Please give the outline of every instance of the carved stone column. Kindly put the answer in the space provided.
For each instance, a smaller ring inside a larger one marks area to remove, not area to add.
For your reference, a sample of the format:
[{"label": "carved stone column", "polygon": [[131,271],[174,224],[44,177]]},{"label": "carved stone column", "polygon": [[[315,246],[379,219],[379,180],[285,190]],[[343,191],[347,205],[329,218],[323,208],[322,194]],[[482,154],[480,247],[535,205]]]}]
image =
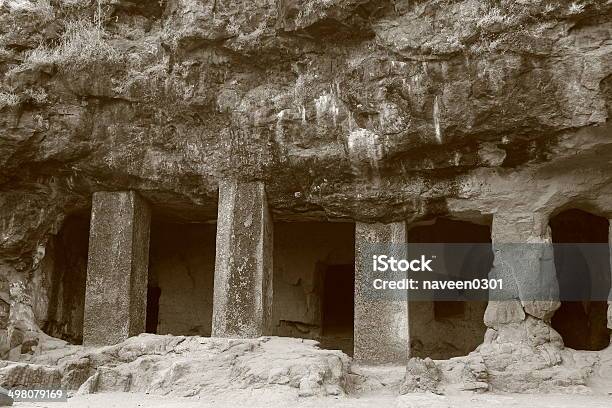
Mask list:
[{"label": "carved stone column", "polygon": [[506,298],[513,299],[501,301],[491,300],[485,313],[485,323],[488,327],[525,320],[525,313],[544,320],[549,320],[560,304],[558,300],[558,284],[555,272],[551,238],[547,217],[533,213],[500,213],[493,215],[492,238],[495,257],[493,269],[490,274],[491,278],[502,279]]},{"label": "carved stone column", "polygon": [[272,297],[272,262],[273,224],[268,212],[265,189],[263,182],[253,182],[243,183],[233,180],[225,180],[220,183],[217,227],[212,336],[218,337],[232,337],[249,338],[261,336],[268,332],[271,319]]},{"label": "carved stone column", "polygon": [[372,250],[379,251],[383,254],[394,253],[401,256],[406,242],[406,224],[402,222],[387,224],[369,224],[357,222],[356,226],[355,239],[355,271],[354,360],[369,363],[392,363],[403,364],[407,362],[409,351],[408,305],[407,291],[396,292],[392,299],[389,293],[378,292],[373,290],[371,281],[372,265]]},{"label": "carved stone column", "polygon": [[[612,288],[611,290],[608,299],[607,322],[607,327],[612,330]],[[609,220],[609,227],[608,246],[611,248],[610,253],[610,257],[611,269],[612,271],[612,220]],[[611,345],[612,343],[612,331],[611,333]]]},{"label": "carved stone column", "polygon": [[85,305],[83,344],[88,345],[112,345],[145,331],[150,223],[151,215],[148,204],[133,191],[127,192],[98,192],[93,194],[89,245]]}]

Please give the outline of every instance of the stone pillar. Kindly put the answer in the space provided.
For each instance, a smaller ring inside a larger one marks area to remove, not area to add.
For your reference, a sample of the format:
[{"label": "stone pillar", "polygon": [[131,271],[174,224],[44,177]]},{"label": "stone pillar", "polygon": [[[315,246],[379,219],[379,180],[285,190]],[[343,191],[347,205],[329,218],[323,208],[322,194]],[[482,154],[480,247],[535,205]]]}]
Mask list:
[{"label": "stone pillar", "polygon": [[212,337],[228,337],[251,338],[267,334],[271,321],[272,299],[272,260],[273,228],[272,221],[268,212],[265,188],[263,182],[250,182],[244,183],[233,180],[223,180],[219,186],[219,198],[217,227]]},{"label": "stone pillar", "polygon": [[534,213],[498,213],[493,216],[492,235],[493,247],[495,256],[493,268],[489,278],[502,279],[507,300],[499,301],[491,300],[485,313],[485,324],[490,327],[524,320],[527,314],[548,321],[560,305],[557,279],[555,271],[550,230],[547,217]]},{"label": "stone pillar", "polygon": [[[608,297],[607,323],[607,327],[612,330],[612,290],[611,290]],[[610,249],[610,257],[611,271],[612,269],[612,219],[610,219],[609,222],[609,232],[608,245]],[[612,331],[611,333],[611,345],[612,343]]]},{"label": "stone pillar", "polygon": [[[357,222],[355,236],[355,293],[354,316],[354,360],[365,363],[383,364],[387,363],[402,364],[407,363],[409,352],[408,306],[407,291],[375,291],[372,287],[372,258],[373,252],[404,257],[406,245],[406,224],[402,222],[387,224],[369,224]],[[386,275],[390,278],[397,278],[394,276]]]},{"label": "stone pillar", "polygon": [[112,345],[145,331],[150,225],[151,214],[148,204],[133,191],[127,192],[97,192],[93,194],[89,244],[84,320],[83,341],[84,345]]}]

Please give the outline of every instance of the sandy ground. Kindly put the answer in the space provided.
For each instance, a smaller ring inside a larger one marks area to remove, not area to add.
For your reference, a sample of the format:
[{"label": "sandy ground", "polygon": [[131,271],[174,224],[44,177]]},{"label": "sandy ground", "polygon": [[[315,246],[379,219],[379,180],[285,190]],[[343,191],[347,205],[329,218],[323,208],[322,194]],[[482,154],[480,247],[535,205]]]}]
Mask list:
[{"label": "sandy ground", "polygon": [[501,408],[510,407],[535,408],[612,408],[612,395],[608,396],[555,394],[543,395],[495,394],[466,394],[451,396],[441,396],[430,394],[414,394],[403,396],[397,396],[380,394],[361,396],[357,398],[349,397],[327,398],[298,398],[280,393],[254,390],[207,398],[203,397],[198,399],[186,398],[174,398],[128,393],[112,393],[85,395],[72,398],[66,403],[16,403],[14,407],[46,407],[55,408],[64,407],[119,408],[138,408],[142,407],[163,408],[227,407],[270,408],[279,407],[318,408],[322,407],[339,408],[372,408],[376,407],[435,408]]}]

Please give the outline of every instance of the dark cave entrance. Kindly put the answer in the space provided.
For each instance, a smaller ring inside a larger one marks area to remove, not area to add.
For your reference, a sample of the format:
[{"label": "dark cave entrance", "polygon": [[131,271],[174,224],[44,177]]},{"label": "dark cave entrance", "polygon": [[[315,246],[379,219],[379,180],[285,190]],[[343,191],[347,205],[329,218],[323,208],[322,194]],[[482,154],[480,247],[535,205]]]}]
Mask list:
[{"label": "dark cave entrance", "polygon": [[146,331],[150,333],[180,335],[191,335],[210,336],[212,329],[212,317],[216,229],[215,223],[195,223],[175,222],[154,216],[152,220],[149,255],[149,279],[147,297],[147,310]]},{"label": "dark cave entrance", "polygon": [[274,270],[273,335],[315,339],[320,341],[322,348],[339,349],[352,356],[353,351],[354,281],[354,263],[355,259],[354,246],[354,223],[336,222],[275,222],[274,227]]},{"label": "dark cave entrance", "polygon": [[[484,313],[488,303],[485,299],[471,300],[437,300],[430,301],[411,301],[409,305],[410,348],[412,357],[429,357],[433,359],[447,359],[468,354],[482,343],[486,329],[484,322]],[[454,220],[446,218],[438,218],[431,224],[414,226],[408,232],[408,243],[450,244],[441,246],[445,259],[449,263],[461,259],[461,266],[456,277],[462,280],[481,279],[487,278],[493,264],[493,256],[490,225],[482,225],[470,222]],[[455,244],[477,244],[475,245],[453,245]]]},{"label": "dark cave entrance", "polygon": [[[212,325],[212,312],[216,227],[215,223],[196,223],[174,222],[154,215],[151,226],[149,257],[149,278],[147,300],[146,333],[210,336]],[[41,266],[44,276],[41,289],[46,291],[49,302],[46,310],[41,311],[48,317],[41,325],[45,333],[65,340],[73,344],[82,344],[90,222],[90,209],[67,216],[60,230],[49,241]]]},{"label": "dark cave entrance", "polygon": [[153,285],[150,279],[147,289],[146,321],[145,329],[146,333],[150,333],[154,334],[157,333],[157,328],[159,320],[159,302],[161,295],[161,288],[156,285]]},{"label": "dark cave entrance", "polygon": [[83,327],[88,254],[90,215],[89,211],[84,211],[67,216],[61,228],[56,235],[49,240],[41,267],[48,283],[47,292],[49,301],[47,313],[47,319],[42,325],[43,331],[49,335],[63,339],[73,344],[82,344],[83,338]]},{"label": "dark cave entrance", "polygon": [[322,271],[322,287],[321,340],[324,347],[333,348],[339,348],[345,350],[353,348],[354,297],[354,287],[355,271],[354,264],[346,264],[344,265],[333,265],[329,266]]},{"label": "dark cave entrance", "polygon": [[[608,304],[606,300],[611,288],[610,256],[608,244],[609,220],[578,209],[571,209],[562,212],[552,218],[549,224],[551,228],[554,247],[555,268],[558,281],[561,306],[554,314],[551,323],[552,327],[561,335],[566,346],[578,350],[602,350],[610,344],[610,331],[607,327],[607,316]],[[583,244],[577,246],[568,244]]]}]

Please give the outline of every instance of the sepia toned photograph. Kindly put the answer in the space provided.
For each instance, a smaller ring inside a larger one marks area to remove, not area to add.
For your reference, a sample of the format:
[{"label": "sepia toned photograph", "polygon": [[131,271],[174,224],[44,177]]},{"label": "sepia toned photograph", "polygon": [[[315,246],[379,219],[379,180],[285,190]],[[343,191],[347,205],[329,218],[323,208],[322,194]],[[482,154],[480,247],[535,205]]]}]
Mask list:
[{"label": "sepia toned photograph", "polygon": [[0,407],[69,408],[612,408],[612,0],[0,0]]}]

